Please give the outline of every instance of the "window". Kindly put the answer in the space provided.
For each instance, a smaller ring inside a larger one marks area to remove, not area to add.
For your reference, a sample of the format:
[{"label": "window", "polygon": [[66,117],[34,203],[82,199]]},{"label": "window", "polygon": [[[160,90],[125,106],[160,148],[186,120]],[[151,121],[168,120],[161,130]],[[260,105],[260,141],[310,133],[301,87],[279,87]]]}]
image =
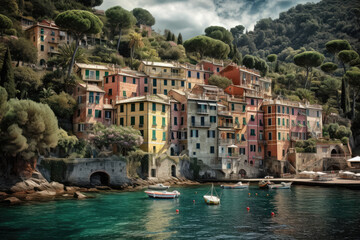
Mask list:
[{"label": "window", "polygon": [[254,105],[254,99],[251,99],[251,105]]},{"label": "window", "polygon": [[80,109],[78,109],[77,112],[77,117],[81,116],[80,115]]},{"label": "window", "polygon": [[156,130],[152,130],[152,140],[156,140]]},{"label": "window", "polygon": [[112,82],[115,82],[115,76],[112,76]]},{"label": "window", "polygon": [[250,118],[251,121],[255,121],[255,119],[254,115],[251,115],[251,120]]},{"label": "window", "polygon": [[215,138],[215,130],[208,130],[207,136],[208,135],[207,137],[210,138]]},{"label": "window", "polygon": [[204,126],[205,124],[205,118],[203,117],[201,117],[201,126]]},{"label": "window", "polygon": [[185,104],[181,104],[181,110],[184,111],[185,111]]},{"label": "window", "polygon": [[283,118],[282,121],[282,125],[285,126],[285,118]]},{"label": "window", "polygon": [[135,116],[131,117],[131,125],[134,126],[135,124],[135,117],[133,117]]},{"label": "window", "polygon": [[100,93],[97,93],[95,99],[95,103],[98,104],[99,104],[100,100]]},{"label": "window", "polygon": [[163,132],[163,139],[161,140],[166,141],[166,132]]},{"label": "window", "polygon": [[144,78],[144,84],[147,84],[148,83],[148,79],[146,78]]},{"label": "window", "polygon": [[268,113],[271,113],[271,106],[268,106]]},{"label": "window", "polygon": [[144,92],[147,93],[148,91],[148,87],[144,87]]},{"label": "window", "polygon": [[239,152],[241,155],[245,155],[245,148],[241,148],[240,147]]},{"label": "window", "polygon": [[78,104],[81,104],[82,102],[82,96],[78,96]]},{"label": "window", "polygon": [[272,133],[270,131],[268,134],[268,140],[272,140]]},{"label": "window", "polygon": [[112,89],[109,89],[108,94],[108,95],[112,95]]},{"label": "window", "polygon": [[181,125],[185,124],[184,123],[184,119],[185,118],[181,117]]},{"label": "window", "polygon": [[79,132],[83,132],[85,129],[85,128],[84,124],[78,124],[78,130]]},{"label": "window", "polygon": [[320,117],[320,114],[318,110],[317,113],[317,117]]},{"label": "window", "polygon": [[177,104],[174,104],[174,111],[178,111],[177,106]]},{"label": "window", "polygon": [[133,84],[136,84],[136,78],[133,78]]},{"label": "window", "polygon": [[188,76],[190,79],[191,75],[191,71],[188,71]]},{"label": "window", "polygon": [[258,146],[258,152],[261,152],[261,146]]},{"label": "window", "polygon": [[235,109],[235,104],[233,102],[231,105],[231,110],[234,111]]},{"label": "window", "polygon": [[153,79],[153,86],[156,87],[157,85],[157,80],[155,79]]},{"label": "window", "polygon": [[108,78],[107,79],[106,77],[105,82],[108,83]]},{"label": "window", "polygon": [[184,87],[185,86],[185,82],[183,81],[181,81],[181,87]]},{"label": "window", "polygon": [[213,154],[215,153],[215,147],[214,146],[210,146],[210,153]]},{"label": "window", "polygon": [[88,115],[92,115],[92,109],[88,109]]},{"label": "window", "polygon": [[101,110],[95,110],[95,118],[101,118]]},{"label": "window", "polygon": [[132,103],[131,106],[131,112],[134,112],[135,110],[135,103]]},{"label": "window", "polygon": [[145,137],[144,136],[144,130],[140,130],[141,136]]},{"label": "window", "polygon": [[123,126],[124,126],[124,118],[120,118],[120,125]]},{"label": "window", "polygon": [[305,127],[306,126],[306,122],[304,120],[303,122],[303,126]]},{"label": "window", "polygon": [[293,112],[295,112],[293,107],[292,110],[292,115],[296,114]]},{"label": "window", "polygon": [[278,111],[276,112],[281,113],[281,108],[282,107],[278,106]]},{"label": "window", "polygon": [[239,120],[238,117],[235,117],[235,124],[239,124]]},{"label": "window", "polygon": [[123,76],[123,82],[127,83],[126,82],[126,78],[127,77]]},{"label": "window", "polygon": [[244,134],[241,134],[241,141],[246,141]]},{"label": "window", "polygon": [[201,73],[197,72],[197,79],[200,79],[200,74]]},{"label": "window", "polygon": [[105,76],[108,76],[108,72],[105,72]]},{"label": "window", "polygon": [[191,83],[188,83],[188,88],[191,89]]},{"label": "window", "polygon": [[272,124],[271,118],[269,118],[268,121],[268,126],[271,126]]},{"label": "window", "polygon": [[289,119],[286,119],[286,126],[289,127]]},{"label": "window", "polygon": [[156,103],[152,103],[152,111],[156,111]]},{"label": "window", "polygon": [[157,89],[153,89],[153,94],[157,94]]},{"label": "window", "polygon": [[40,36],[40,39],[43,43],[44,41],[44,36]]},{"label": "window", "polygon": [[44,34],[44,29],[42,28],[41,27],[40,34]]},{"label": "window", "polygon": [[[177,117],[174,117],[174,125],[177,126]],[[164,117],[163,119],[165,119]]]},{"label": "window", "polygon": [[152,123],[153,126],[157,126],[156,121],[156,116],[153,116],[153,125]]},{"label": "window", "polygon": [[168,93],[167,89],[164,89],[164,95],[167,95]]},{"label": "window", "polygon": [[141,127],[144,123],[144,116],[140,116],[139,119],[139,125],[141,125]]},{"label": "window", "polygon": [[244,113],[246,110],[246,106],[245,105],[241,106],[243,107],[242,110]]},{"label": "window", "polygon": [[144,104],[142,101],[139,106],[139,111],[144,111]]},{"label": "window", "polygon": [[282,110],[283,115],[285,112],[285,107],[283,105]]},{"label": "window", "polygon": [[278,132],[278,140],[281,140],[281,134],[282,133]]},{"label": "window", "polygon": [[282,125],[281,124],[281,118],[278,118],[278,126]]},{"label": "window", "polygon": [[41,45],[41,51],[44,51],[44,45]]},{"label": "window", "polygon": [[219,70],[221,69],[217,68],[217,72],[221,71]]},{"label": "window", "polygon": [[173,80],[171,82],[173,87],[174,85],[175,87],[175,80]]},{"label": "window", "polygon": [[287,140],[290,140],[289,133],[287,133]]},{"label": "window", "polygon": [[250,134],[251,136],[255,136],[256,134],[255,133],[255,129],[250,129]]},{"label": "window", "polygon": [[293,119],[291,122],[293,127],[294,125],[295,127],[295,121]]},{"label": "window", "polygon": [[162,104],[162,112],[164,113],[166,109],[166,105],[164,104]]},{"label": "window", "polygon": [[246,125],[246,118],[243,118],[243,125]]},{"label": "window", "polygon": [[287,114],[289,114],[289,107],[287,107]]},{"label": "window", "polygon": [[164,80],[164,85],[167,86],[167,80]]},{"label": "window", "polygon": [[210,123],[216,123],[216,116],[210,116]]},{"label": "window", "polygon": [[120,105],[120,112],[124,112],[124,105]]},{"label": "window", "polygon": [[216,110],[216,106],[214,106],[210,105],[210,110]]},{"label": "window", "polygon": [[200,149],[200,143],[196,143],[196,149]]},{"label": "window", "polygon": [[94,92],[89,92],[89,103],[94,103]]},{"label": "window", "polygon": [[317,126],[319,129],[320,125],[319,122],[317,120]]}]

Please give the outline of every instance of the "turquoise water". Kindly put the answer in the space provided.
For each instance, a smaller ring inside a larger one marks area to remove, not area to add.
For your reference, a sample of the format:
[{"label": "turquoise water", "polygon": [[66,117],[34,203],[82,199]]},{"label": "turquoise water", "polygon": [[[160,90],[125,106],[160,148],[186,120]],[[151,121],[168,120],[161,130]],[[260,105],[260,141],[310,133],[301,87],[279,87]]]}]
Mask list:
[{"label": "turquoise water", "polygon": [[[96,194],[96,198],[81,200],[63,200],[18,206],[0,207],[0,239],[153,239],[310,239],[360,239],[360,191],[344,189],[297,186],[293,186],[291,190],[261,190],[251,186],[249,190],[218,190],[222,196],[221,205],[215,206],[209,206],[204,203],[202,197],[208,190],[210,186],[176,187],[182,194],[179,199],[171,200],[157,200],[148,198],[143,191],[105,194]],[[271,212],[275,212],[275,217],[271,217]],[[245,207],[250,207],[249,213]],[[175,213],[179,208],[179,214]]]}]

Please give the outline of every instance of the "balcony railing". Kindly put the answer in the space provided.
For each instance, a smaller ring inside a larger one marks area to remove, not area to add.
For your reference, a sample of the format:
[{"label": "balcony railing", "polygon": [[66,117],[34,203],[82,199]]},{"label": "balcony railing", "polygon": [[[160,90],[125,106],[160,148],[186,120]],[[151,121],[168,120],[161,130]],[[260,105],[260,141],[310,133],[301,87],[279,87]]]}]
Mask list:
[{"label": "balcony railing", "polygon": [[161,77],[176,78],[185,79],[185,74],[183,73],[163,72],[156,72],[148,71],[147,74],[152,77]]},{"label": "balcony railing", "polygon": [[231,145],[235,144],[235,139],[228,138],[226,139],[219,139],[219,144],[222,145]]},{"label": "balcony railing", "polygon": [[220,128],[221,127],[233,128],[234,126],[234,124],[232,123],[228,123],[224,122],[220,124]]},{"label": "balcony railing", "polygon": [[240,154],[239,156],[239,153],[221,153],[220,152],[219,157],[228,159],[235,158],[239,158]]},{"label": "balcony railing", "polygon": [[207,109],[197,109],[197,114],[209,114],[209,110]]}]

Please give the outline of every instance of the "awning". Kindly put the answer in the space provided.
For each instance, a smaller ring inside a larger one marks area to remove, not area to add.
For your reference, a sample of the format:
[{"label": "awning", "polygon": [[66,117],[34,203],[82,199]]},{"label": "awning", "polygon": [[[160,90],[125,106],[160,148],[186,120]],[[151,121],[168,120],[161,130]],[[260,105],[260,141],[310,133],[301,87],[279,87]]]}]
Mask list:
[{"label": "awning", "polygon": [[197,104],[202,105],[207,105],[208,103],[201,102],[197,102]]},{"label": "awning", "polygon": [[228,146],[228,148],[238,148],[238,146],[237,146],[233,144],[233,145]]},{"label": "awning", "polygon": [[360,156],[357,156],[353,158],[346,160],[349,162],[360,162]]},{"label": "awning", "polygon": [[219,131],[228,131],[231,132],[236,130],[234,129],[229,128],[231,129],[228,128],[218,128]]},{"label": "awning", "polygon": [[215,103],[209,103],[210,106],[217,106],[217,104]]}]

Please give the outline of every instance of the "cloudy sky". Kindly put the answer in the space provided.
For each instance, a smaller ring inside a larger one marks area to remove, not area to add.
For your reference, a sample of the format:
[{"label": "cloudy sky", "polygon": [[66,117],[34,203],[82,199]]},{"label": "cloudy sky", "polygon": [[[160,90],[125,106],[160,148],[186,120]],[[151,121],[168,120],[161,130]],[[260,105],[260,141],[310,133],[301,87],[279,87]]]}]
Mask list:
[{"label": "cloudy sky", "polygon": [[261,19],[270,17],[273,19],[278,18],[280,12],[282,12],[300,3],[317,2],[321,0],[104,0],[102,5],[97,8],[105,10],[113,6],[120,6],[128,10],[131,10],[138,7],[147,9],[156,19],[156,23],[153,27],[154,30],[163,32],[164,29],[169,29],[177,35],[181,31],[184,40],[204,33],[205,28],[212,25],[222,26],[228,29],[240,24],[245,26],[249,30],[253,29],[256,22]]}]

